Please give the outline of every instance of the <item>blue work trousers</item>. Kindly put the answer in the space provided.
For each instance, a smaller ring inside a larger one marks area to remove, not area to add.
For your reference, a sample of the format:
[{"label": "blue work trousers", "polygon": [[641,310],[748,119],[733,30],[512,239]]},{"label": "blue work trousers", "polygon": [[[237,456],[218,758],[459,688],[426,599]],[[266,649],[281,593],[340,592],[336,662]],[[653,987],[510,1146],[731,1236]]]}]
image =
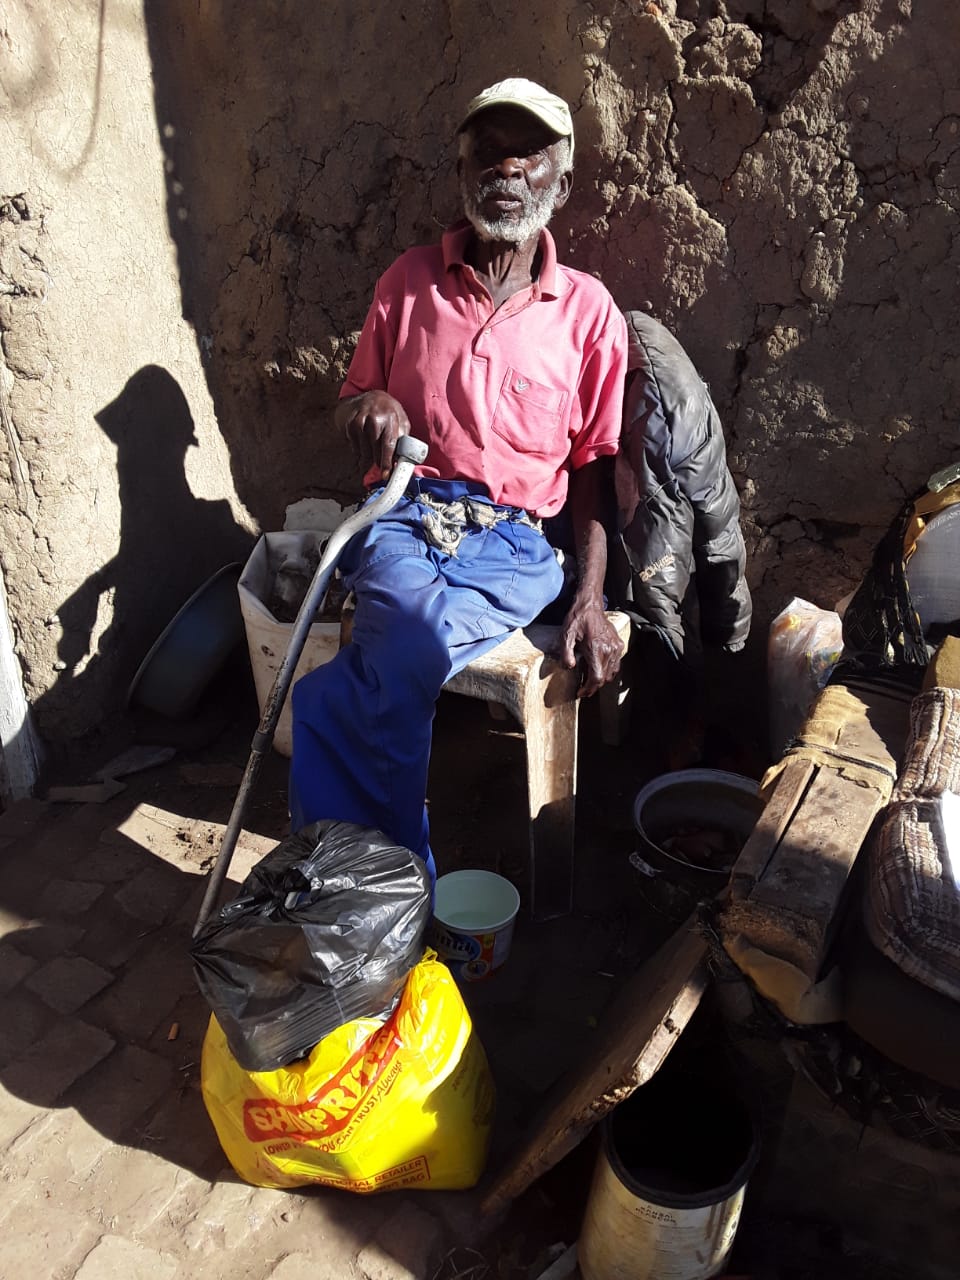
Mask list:
[{"label": "blue work trousers", "polygon": [[489,528],[470,527],[455,555],[436,550],[425,538],[421,521],[426,508],[417,495],[425,490],[446,502],[477,491],[469,482],[414,481],[413,494],[349,542],[338,565],[347,587],[356,593],[353,640],[330,661],[299,680],[292,691],[293,745],[290,777],[290,806],[293,829],[324,817],[373,826],[423,858],[434,878],[425,802],[435,702],[444,683],[476,657],[493,647],[515,628],[527,625],[560,593],[564,577],[551,546],[535,528],[505,520]]}]

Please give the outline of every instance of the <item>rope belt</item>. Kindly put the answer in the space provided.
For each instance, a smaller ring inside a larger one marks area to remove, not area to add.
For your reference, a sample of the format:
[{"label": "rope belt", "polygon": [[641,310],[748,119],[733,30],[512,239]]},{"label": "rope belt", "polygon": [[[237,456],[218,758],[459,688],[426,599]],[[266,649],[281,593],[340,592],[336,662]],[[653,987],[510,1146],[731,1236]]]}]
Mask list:
[{"label": "rope belt", "polygon": [[450,555],[456,555],[460,544],[470,528],[490,528],[505,521],[525,525],[542,533],[542,523],[520,508],[494,506],[467,496],[450,502],[442,502],[427,493],[420,493],[416,500],[430,508],[421,518],[425,536],[430,545]]}]

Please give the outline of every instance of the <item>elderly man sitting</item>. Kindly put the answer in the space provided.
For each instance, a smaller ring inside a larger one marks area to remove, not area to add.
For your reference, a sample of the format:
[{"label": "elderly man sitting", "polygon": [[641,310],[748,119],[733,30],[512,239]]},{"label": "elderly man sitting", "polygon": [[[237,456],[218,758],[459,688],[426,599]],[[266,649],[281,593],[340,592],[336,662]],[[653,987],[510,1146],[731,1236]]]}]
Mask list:
[{"label": "elderly man sitting", "polygon": [[339,567],[357,599],[352,641],[333,660],[299,681],[294,690],[291,812],[295,828],[323,817],[375,826],[425,859],[433,875],[425,801],[433,715],[442,685],[471,660],[537,616],[561,591],[564,574],[540,524],[569,504],[577,548],[577,584],[561,630],[559,658],[568,667],[583,662],[582,694],[590,695],[618,672],[621,645],[602,608],[607,539],[600,512],[620,431],[627,346],[625,322],[606,289],[593,277],[560,265],[547,223],[570,193],[574,142],[571,115],[565,101],[526,79],[511,79],[489,87],[469,103],[460,127],[459,177],[466,219],[445,232],[439,245],[409,249],[379,278],[335,417],[350,440],[369,484],[388,476],[398,438],[407,432],[426,442],[430,451],[400,505],[349,543]]}]

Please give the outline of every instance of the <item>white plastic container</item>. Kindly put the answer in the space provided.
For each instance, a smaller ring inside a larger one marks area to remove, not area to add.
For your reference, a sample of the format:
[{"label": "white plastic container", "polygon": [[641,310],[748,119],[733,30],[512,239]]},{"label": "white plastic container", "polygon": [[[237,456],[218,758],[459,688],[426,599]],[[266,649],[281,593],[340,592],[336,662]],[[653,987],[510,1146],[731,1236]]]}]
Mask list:
[{"label": "white plastic container", "polygon": [[520,897],[513,883],[494,873],[482,870],[462,870],[442,876],[436,881],[434,916],[428,937],[440,957],[457,976],[467,981],[474,981],[487,977],[504,963],[509,953]]},{"label": "white plastic container", "polygon": [[[238,592],[258,701],[261,715],[288,645],[294,624],[280,622],[268,608],[277,569],[291,555],[316,552],[326,535],[312,531],[265,533],[257,542],[238,581]],[[316,623],[311,626],[291,684],[291,690],[298,679],[331,659],[339,649],[340,626],[338,622]],[[274,748],[288,758],[292,752],[292,723],[289,693],[278,720],[273,742]]]}]

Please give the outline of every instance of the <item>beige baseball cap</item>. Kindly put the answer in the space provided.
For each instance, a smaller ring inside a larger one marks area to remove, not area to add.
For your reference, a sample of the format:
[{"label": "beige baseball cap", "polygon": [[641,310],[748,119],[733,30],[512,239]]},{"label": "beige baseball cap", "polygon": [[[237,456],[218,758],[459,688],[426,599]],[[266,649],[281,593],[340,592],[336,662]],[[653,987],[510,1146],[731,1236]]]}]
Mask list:
[{"label": "beige baseball cap", "polygon": [[481,111],[497,106],[514,106],[530,112],[561,137],[570,138],[570,158],[572,163],[574,141],[572,117],[568,105],[565,101],[542,86],[528,79],[518,77],[505,79],[490,86],[482,91],[469,102],[457,132],[462,132],[473,117]]}]

